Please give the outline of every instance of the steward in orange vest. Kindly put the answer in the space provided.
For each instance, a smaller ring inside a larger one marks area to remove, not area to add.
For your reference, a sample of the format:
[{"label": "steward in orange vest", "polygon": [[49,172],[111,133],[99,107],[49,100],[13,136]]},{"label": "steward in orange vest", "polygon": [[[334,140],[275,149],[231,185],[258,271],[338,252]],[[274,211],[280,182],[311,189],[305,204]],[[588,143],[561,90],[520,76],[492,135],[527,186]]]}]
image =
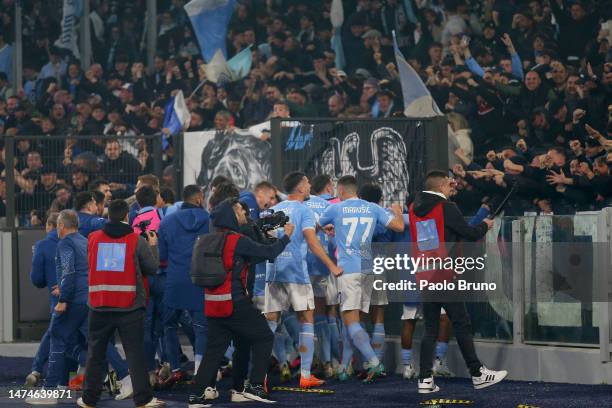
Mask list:
[{"label": "steward in orange vest", "polygon": [[[157,408],[166,405],[153,397],[148,375],[144,349],[144,326],[147,297],[146,275],[155,275],[159,265],[156,234],[150,233],[146,239],[140,236],[127,224],[129,208],[124,200],[113,200],[109,207],[109,221],[102,230],[91,233],[88,240],[89,278],[89,317],[88,352],[83,393],[80,406],[89,406],[94,407],[99,400],[106,372],[105,352],[109,340],[118,332],[125,352],[129,367],[134,401],[137,407]],[[127,385],[122,382],[122,387]]]},{"label": "steward in orange vest", "polygon": [[[417,248],[416,255],[445,257],[451,244],[463,241],[475,241],[484,237],[493,224],[493,220],[487,219],[475,226],[469,226],[457,206],[449,199],[455,192],[454,180],[448,177],[445,171],[430,171],[427,176],[425,182],[426,191],[418,192],[410,209],[410,228],[413,241]],[[480,361],[475,351],[470,320],[465,303],[446,298],[444,292],[422,292],[423,299],[422,306],[425,328],[420,351],[420,369],[417,391],[421,394],[438,392],[440,388],[435,384],[432,369],[435,346],[438,335],[441,308],[445,309],[449,318],[452,322],[456,339],[467,367],[472,377],[472,381],[475,389],[480,389],[496,384],[505,378],[508,372],[488,370]],[[442,282],[453,278],[453,271],[433,268],[422,272],[423,279],[428,278]],[[417,270],[417,281],[420,274]]]}]

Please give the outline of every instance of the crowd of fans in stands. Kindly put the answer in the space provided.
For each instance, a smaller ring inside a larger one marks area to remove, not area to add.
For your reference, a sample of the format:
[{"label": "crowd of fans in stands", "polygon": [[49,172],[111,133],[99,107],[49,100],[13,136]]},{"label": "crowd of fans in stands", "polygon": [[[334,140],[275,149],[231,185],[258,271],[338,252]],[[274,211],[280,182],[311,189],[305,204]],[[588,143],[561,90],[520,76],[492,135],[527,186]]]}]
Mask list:
[{"label": "crowd of fans in stands", "polygon": [[[291,117],[382,118],[403,116],[402,92],[390,34],[395,29],[400,49],[424,81],[449,123],[450,162],[461,189],[456,199],[469,214],[485,200],[493,201],[517,184],[508,213],[522,214],[526,211],[561,214],[597,209],[612,204],[612,128],[611,113],[612,67],[610,45],[612,38],[612,9],[610,1],[531,0],[345,0],[341,33],[343,56],[331,45],[334,32],[330,19],[331,0],[239,0],[230,25],[227,40],[228,59],[251,44],[254,63],[248,76],[236,82],[207,83],[187,101],[191,114],[190,130],[241,128],[259,123],[284,109],[274,109],[275,104],[288,108]],[[64,190],[74,194],[101,175],[117,196],[129,194],[136,175],[152,171],[150,139],[130,143],[100,140],[99,135],[158,135],[163,132],[164,105],[179,88],[188,96],[206,77],[206,69],[181,0],[158,1],[158,52],[152,67],[145,67],[145,0],[92,0],[91,23],[93,62],[86,70],[68,52],[53,45],[60,33],[61,0],[23,2],[23,84],[10,84],[10,72],[0,72],[0,147],[5,135],[66,135],[66,140],[20,139],[16,147],[16,177],[22,209],[32,210],[36,194],[43,194],[45,205],[58,199]],[[2,0],[0,7],[0,71],[11,71],[1,57],[13,42],[13,0]],[[163,155],[169,166],[173,153],[171,144]],[[1,181],[0,196],[6,199],[5,182]],[[93,136],[88,139],[74,139],[71,135]]]}]

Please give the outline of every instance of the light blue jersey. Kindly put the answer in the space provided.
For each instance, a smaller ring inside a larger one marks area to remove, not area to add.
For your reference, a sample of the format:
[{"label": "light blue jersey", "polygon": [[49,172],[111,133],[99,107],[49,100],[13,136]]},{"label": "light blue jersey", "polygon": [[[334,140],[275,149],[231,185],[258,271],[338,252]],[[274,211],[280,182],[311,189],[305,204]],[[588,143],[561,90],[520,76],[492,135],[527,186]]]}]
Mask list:
[{"label": "light blue jersey", "polygon": [[[311,276],[328,275],[329,271],[322,261],[309,250],[308,249],[307,259],[308,271]],[[311,195],[309,200],[304,202],[305,205],[313,211],[317,223],[324,211],[330,204],[327,200],[318,196]],[[322,231],[318,231],[317,236],[324,250],[328,253],[329,239],[327,235]]]},{"label": "light blue jersey", "polygon": [[[309,229],[315,230],[315,216],[312,210],[302,203],[297,201],[292,201],[286,200],[271,208],[276,212],[282,211],[290,218],[290,222],[295,225],[295,229],[292,235],[289,243],[281,254],[277,257],[273,263],[267,263],[267,271],[266,282],[278,282],[306,284],[310,283],[308,272],[306,259],[307,255],[307,244],[303,232]],[[285,232],[279,232],[279,238],[283,236]]]},{"label": "light blue jersey", "polygon": [[338,264],[343,270],[343,274],[361,273],[361,245],[370,245],[377,225],[388,226],[394,217],[376,204],[357,198],[352,198],[342,202],[330,205],[324,212],[319,221],[321,227],[333,223],[335,231],[335,239],[338,250]]}]

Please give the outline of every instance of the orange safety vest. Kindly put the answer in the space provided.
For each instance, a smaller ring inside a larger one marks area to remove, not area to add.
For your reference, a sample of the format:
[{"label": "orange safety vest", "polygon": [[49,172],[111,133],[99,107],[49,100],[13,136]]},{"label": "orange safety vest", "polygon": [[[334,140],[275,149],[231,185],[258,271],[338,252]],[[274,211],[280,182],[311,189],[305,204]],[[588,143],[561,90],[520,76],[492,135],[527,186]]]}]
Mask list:
[{"label": "orange safety vest", "polygon": [[444,228],[444,221],[443,202],[440,202],[427,214],[421,217],[417,216],[414,212],[414,206],[412,203],[409,208],[411,244],[413,258],[422,257],[421,266],[416,272],[416,281],[420,288],[420,281],[426,280],[431,283],[452,282],[454,274],[453,270],[445,269],[439,266],[444,264],[448,254],[445,241]]},{"label": "orange safety vest", "polygon": [[[137,293],[137,285],[136,266],[134,261],[139,237],[138,233],[132,233],[119,238],[113,238],[105,234],[103,230],[99,230],[90,234],[88,238],[89,284],[89,304],[95,308],[99,307],[130,308],[134,304]],[[146,288],[146,279],[143,275],[143,282]]]},{"label": "orange safety vest", "polygon": [[[224,268],[226,272],[226,276],[223,284],[213,289],[205,288],[205,304],[204,309],[206,317],[228,317],[232,315],[233,311],[232,294],[232,279],[235,265],[234,258],[236,246],[241,235],[236,233],[229,233],[226,237],[222,255]],[[244,263],[239,272],[242,285],[246,288],[247,273],[248,269],[248,264]]]}]

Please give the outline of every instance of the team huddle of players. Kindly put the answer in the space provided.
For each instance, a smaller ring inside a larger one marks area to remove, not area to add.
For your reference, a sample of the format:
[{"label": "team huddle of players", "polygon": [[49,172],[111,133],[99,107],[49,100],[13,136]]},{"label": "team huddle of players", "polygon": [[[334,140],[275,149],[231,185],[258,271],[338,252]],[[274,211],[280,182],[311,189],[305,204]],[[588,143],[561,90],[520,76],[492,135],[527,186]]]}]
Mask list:
[{"label": "team huddle of players", "polygon": [[[223,197],[237,197],[249,210],[251,219],[258,219],[271,210],[284,212],[295,227],[289,243],[275,260],[256,264],[251,298],[256,307],[263,313],[274,336],[273,353],[282,383],[299,374],[300,388],[319,387],[332,377],[344,382],[355,376],[368,383],[386,374],[383,362],[385,339],[384,312],[388,301],[385,291],[373,290],[374,275],[362,269],[361,254],[372,242],[409,242],[408,216],[398,203],[387,209],[381,207],[383,189],[373,184],[359,186],[355,176],[343,176],[335,183],[328,175],[318,175],[311,180],[300,171],[285,175],[281,193],[269,182],[258,183],[253,190],[240,192],[230,179],[219,176],[212,181],[208,203],[209,211]],[[205,337],[203,312],[192,309],[202,307],[204,301],[191,299],[188,292],[204,298],[201,288],[192,287],[189,276],[193,243],[198,235],[208,232],[208,214],[204,209],[204,196],[198,186],[185,187],[184,202],[159,208],[159,182],[155,176],[140,176],[136,189],[136,202],[131,210],[135,218],[130,222],[136,230],[141,216],[154,214],[157,221],[145,229],[159,229],[160,264],[166,264],[166,280],[150,278],[149,291],[150,324],[156,328],[158,320],[163,328],[158,341],[152,338],[150,365],[154,367],[156,354],[170,363],[162,363],[157,371],[150,371],[150,384],[165,387],[183,379],[181,355],[176,329],[180,327],[193,339],[196,372],[202,360]],[[416,376],[412,363],[412,336],[420,307],[416,305],[404,305],[402,339],[403,376],[408,379]],[[448,321],[442,310],[434,370],[438,375],[450,375],[444,362],[448,341]],[[128,398],[132,391],[127,368],[115,350],[111,344],[108,360],[119,375],[118,399]],[[81,223],[79,231],[84,235],[90,232],[82,229],[95,223],[98,230],[107,221],[99,217],[103,212],[93,206],[88,210],[91,199],[88,195],[84,205],[77,205]],[[34,386],[39,380],[42,370],[36,360],[25,384]],[[171,277],[177,281],[181,273],[179,290],[168,284]],[[191,216],[189,228],[184,231],[185,222],[179,216]],[[69,383],[81,383],[84,377],[81,373]],[[279,237],[285,232],[280,228],[272,232]],[[189,234],[193,235],[190,246],[185,240]],[[41,344],[40,354],[50,355]],[[226,355],[230,359],[233,353],[229,349]],[[198,304],[191,308],[189,302]]]},{"label": "team huddle of players", "polygon": [[[382,190],[378,185],[365,185],[360,188],[354,176],[342,176],[335,187],[329,176],[319,175],[310,180],[304,174],[297,172],[285,176],[283,188],[287,194],[286,200],[278,202],[273,187],[267,183],[261,183],[256,186],[249,206],[252,218],[258,218],[262,205],[275,211],[283,211],[295,226],[291,241],[282,254],[272,262],[257,266],[253,301],[266,315],[270,328],[275,334],[273,355],[278,362],[282,381],[290,379],[292,364],[297,365],[294,357],[300,357],[300,388],[319,387],[327,379],[336,377],[341,381],[347,381],[354,373],[368,383],[386,374],[383,362],[385,337],[384,316],[385,307],[388,303],[385,292],[373,290],[374,275],[362,270],[361,257],[363,246],[378,241],[409,241],[407,218],[400,205],[394,204],[388,209],[381,208]],[[416,375],[412,363],[412,335],[418,314],[417,305],[403,307],[402,358],[405,378],[412,378]],[[442,327],[434,369],[440,376],[449,374],[444,362],[448,339],[445,338],[448,321],[442,318]],[[372,329],[371,335],[366,331],[368,316]],[[264,203],[265,197],[270,197],[270,201]]]}]

